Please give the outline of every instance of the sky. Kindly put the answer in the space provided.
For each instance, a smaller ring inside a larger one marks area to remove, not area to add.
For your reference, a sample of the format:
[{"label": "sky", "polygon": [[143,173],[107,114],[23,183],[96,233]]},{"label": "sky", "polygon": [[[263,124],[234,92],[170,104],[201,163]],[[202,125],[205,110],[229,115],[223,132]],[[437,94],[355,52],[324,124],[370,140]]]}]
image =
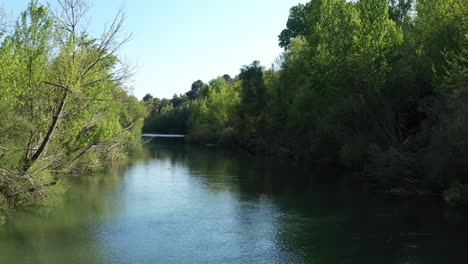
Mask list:
[{"label": "sky", "polygon": [[[89,14],[89,31],[96,37],[114,17],[123,4],[126,13],[125,32],[133,35],[131,40],[118,53],[129,63],[138,68],[128,85],[133,88],[133,94],[140,99],[147,93],[160,98],[171,98],[175,94],[182,94],[190,90],[191,84],[199,79],[206,83],[218,76],[228,74],[233,77],[238,74],[241,67],[259,59],[262,65],[269,67],[283,50],[278,45],[278,35],[285,28],[290,8],[303,1],[297,0],[126,0],[90,0],[91,8]],[[15,19],[26,7],[30,0],[0,0],[0,6]],[[56,0],[50,0],[51,5],[56,4]],[[40,4],[47,1],[39,0]]]}]

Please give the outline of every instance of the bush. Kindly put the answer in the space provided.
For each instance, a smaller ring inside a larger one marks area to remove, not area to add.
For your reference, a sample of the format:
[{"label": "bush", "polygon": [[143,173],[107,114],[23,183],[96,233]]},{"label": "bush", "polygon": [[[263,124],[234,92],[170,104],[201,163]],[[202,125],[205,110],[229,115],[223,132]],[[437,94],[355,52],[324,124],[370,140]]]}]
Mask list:
[{"label": "bush", "polygon": [[461,184],[458,180],[453,180],[455,181],[452,181],[448,188],[443,192],[443,197],[446,202],[457,205],[459,204],[466,203],[468,194],[468,187],[465,185]]}]

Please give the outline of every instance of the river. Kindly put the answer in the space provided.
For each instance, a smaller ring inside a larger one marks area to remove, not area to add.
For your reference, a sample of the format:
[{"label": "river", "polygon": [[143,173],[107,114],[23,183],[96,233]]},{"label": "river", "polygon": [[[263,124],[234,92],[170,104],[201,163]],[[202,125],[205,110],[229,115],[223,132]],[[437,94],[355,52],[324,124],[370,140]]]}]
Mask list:
[{"label": "river", "polygon": [[337,169],[299,164],[283,159],[184,145],[180,141],[159,138],[137,150],[129,164],[114,166],[105,172],[75,180],[66,198],[45,207],[24,209],[10,217],[4,225],[0,225],[0,263],[45,263],[49,264],[96,263],[146,264],[152,263],[373,263],[429,264],[434,263],[468,263],[468,218],[465,212],[444,205],[435,198],[397,197],[372,193],[361,183],[357,184]]}]

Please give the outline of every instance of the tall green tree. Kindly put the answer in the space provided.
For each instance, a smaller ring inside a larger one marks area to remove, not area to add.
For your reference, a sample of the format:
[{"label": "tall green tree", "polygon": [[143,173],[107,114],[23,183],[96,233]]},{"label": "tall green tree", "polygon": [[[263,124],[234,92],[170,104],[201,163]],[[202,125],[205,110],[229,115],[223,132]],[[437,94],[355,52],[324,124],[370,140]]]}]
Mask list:
[{"label": "tall green tree", "polygon": [[311,8],[310,4],[299,4],[291,8],[286,26],[287,28],[283,30],[279,36],[279,46],[283,48],[288,48],[292,40],[297,37],[303,37],[309,35],[309,30],[310,24],[309,26],[308,16]]},{"label": "tall green tree", "polygon": [[60,12],[52,14],[49,9],[32,0],[19,19],[12,33],[6,35],[0,47],[1,60],[0,81],[0,107],[2,124],[0,131],[0,204],[4,199],[12,206],[33,201],[38,198],[44,198],[47,187],[57,184],[59,173],[81,172],[100,167],[103,160],[121,158],[128,143],[137,139],[145,113],[143,106],[133,97],[128,95],[124,83],[129,74],[128,70],[116,55],[116,51],[127,39],[119,39],[123,23],[123,13],[119,13],[114,21],[101,37],[93,38],[86,33],[77,31],[88,8],[87,3],[81,0],[59,1]]}]

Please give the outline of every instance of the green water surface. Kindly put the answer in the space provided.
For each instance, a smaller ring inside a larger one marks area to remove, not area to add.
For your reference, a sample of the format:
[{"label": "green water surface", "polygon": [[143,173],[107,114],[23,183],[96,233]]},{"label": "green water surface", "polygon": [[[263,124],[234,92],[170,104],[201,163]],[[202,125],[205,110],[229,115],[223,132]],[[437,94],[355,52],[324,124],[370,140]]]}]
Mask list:
[{"label": "green water surface", "polygon": [[283,159],[250,156],[244,153],[189,146],[173,140],[158,139],[144,147],[129,165],[114,167],[105,172],[76,180],[66,199],[48,208],[28,208],[11,216],[4,225],[0,225],[0,263],[45,263],[49,264],[96,263],[275,263],[397,263],[405,264],[468,263],[468,240],[467,215],[461,210],[448,207],[433,198],[395,197],[372,193],[360,184],[356,183],[337,169],[299,164]]}]

